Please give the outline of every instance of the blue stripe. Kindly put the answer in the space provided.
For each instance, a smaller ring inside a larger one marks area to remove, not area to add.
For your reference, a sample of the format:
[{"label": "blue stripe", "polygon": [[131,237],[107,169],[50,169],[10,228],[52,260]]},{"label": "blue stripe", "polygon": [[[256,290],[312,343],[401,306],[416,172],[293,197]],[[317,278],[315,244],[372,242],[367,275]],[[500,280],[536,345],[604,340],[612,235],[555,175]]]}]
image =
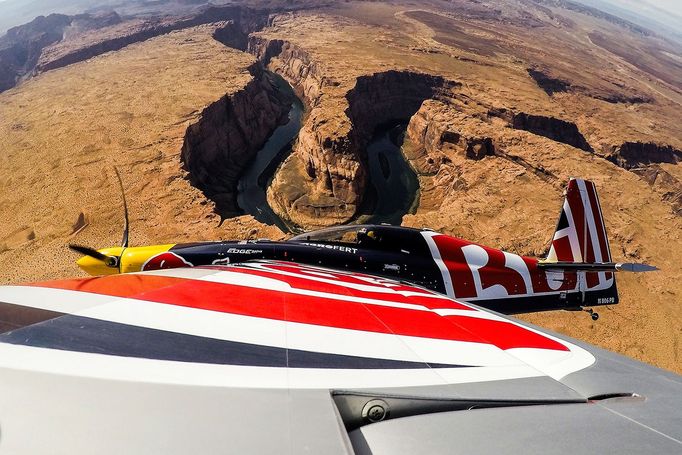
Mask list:
[{"label": "blue stripe", "polygon": [[71,315],[65,315],[60,317],[8,332],[0,336],[0,342],[45,348],[139,358],[199,363],[272,367],[346,369],[408,369],[461,367],[465,365],[436,364],[323,353],[221,340],[106,321]]}]

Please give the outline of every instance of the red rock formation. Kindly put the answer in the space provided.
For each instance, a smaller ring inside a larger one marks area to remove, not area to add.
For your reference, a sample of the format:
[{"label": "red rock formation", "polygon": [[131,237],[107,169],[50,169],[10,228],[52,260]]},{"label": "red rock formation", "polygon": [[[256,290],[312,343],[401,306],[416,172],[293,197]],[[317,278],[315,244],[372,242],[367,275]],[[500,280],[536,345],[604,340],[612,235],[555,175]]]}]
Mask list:
[{"label": "red rock formation", "polygon": [[275,212],[297,224],[310,227],[345,222],[354,216],[363,199],[367,182],[365,148],[377,126],[393,120],[407,120],[418,110],[424,100],[439,97],[448,97],[457,85],[440,77],[406,71],[388,71],[358,78],[354,87],[345,94],[345,103],[338,103],[338,98],[325,105],[325,92],[333,91],[338,84],[332,79],[324,77],[318,66],[307,52],[285,41],[279,40],[270,41],[255,36],[250,39],[249,50],[271,69],[285,77],[302,97],[308,109],[307,119],[300,132],[292,154],[279,169],[268,191],[268,198]]},{"label": "red rock formation", "polygon": [[217,212],[224,217],[241,213],[237,203],[237,182],[249,162],[288,112],[290,103],[281,98],[268,79],[258,63],[249,68],[254,78],[242,89],[231,96],[226,96],[207,107],[202,113],[199,121],[188,128],[181,153],[181,160],[192,184],[203,191],[207,197],[215,202]]},{"label": "red rock formation", "polygon": [[38,60],[43,48],[62,39],[64,29],[71,24],[72,17],[60,14],[52,14],[46,17],[41,15],[29,23],[9,29],[5,35],[0,38],[0,92],[11,88],[25,75],[30,72]]},{"label": "red rock formation", "polygon": [[682,161],[682,151],[678,150],[668,145],[662,145],[651,142],[646,143],[640,142],[625,142],[614,149],[608,158],[612,162],[627,169],[635,168],[650,164],[659,163],[665,163],[676,164]]}]

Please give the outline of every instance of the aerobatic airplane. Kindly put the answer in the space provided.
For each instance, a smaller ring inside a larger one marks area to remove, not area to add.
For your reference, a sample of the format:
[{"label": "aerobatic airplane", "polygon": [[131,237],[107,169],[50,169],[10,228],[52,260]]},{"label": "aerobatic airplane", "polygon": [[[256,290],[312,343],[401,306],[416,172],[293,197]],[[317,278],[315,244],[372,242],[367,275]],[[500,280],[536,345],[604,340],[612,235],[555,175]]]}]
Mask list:
[{"label": "aerobatic airplane", "polygon": [[345,227],[304,234],[285,242],[229,242],[128,248],[126,233],[122,248],[99,250],[76,247],[88,255],[78,261],[84,270],[105,276],[0,287],[0,453],[18,454],[129,453],[449,454],[454,453],[682,453],[682,377],[516,320],[482,306],[513,312],[617,303],[614,272],[648,268],[612,262],[596,192],[591,182],[571,180],[549,254],[541,262],[428,231],[379,226]]},{"label": "aerobatic airplane", "polygon": [[[302,234],[283,242],[265,240],[251,241],[230,241],[129,247],[126,228],[122,247],[97,250],[76,245],[70,247],[86,255],[76,263],[90,275],[103,275],[185,267],[233,264],[262,259],[292,262],[371,274],[416,284],[461,301],[474,302],[482,307],[507,314],[563,309],[576,310],[595,306],[618,304],[618,296],[614,271],[648,271],[656,268],[640,264],[613,263],[596,189],[592,182],[572,178],[567,188],[565,199],[547,257],[542,260],[518,255],[431,231],[384,225],[357,225],[337,227]],[[596,321],[599,314],[587,309]]]}]

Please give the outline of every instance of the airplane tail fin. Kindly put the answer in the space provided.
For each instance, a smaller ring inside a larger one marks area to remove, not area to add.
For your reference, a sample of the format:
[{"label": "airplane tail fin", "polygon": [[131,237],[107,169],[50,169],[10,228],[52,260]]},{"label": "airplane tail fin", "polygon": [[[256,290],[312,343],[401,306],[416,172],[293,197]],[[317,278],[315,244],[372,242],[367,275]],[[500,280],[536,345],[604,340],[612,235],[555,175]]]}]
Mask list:
[{"label": "airplane tail fin", "polygon": [[538,267],[552,272],[577,273],[578,290],[582,292],[581,306],[587,306],[618,303],[618,297],[614,271],[641,272],[657,270],[657,268],[646,264],[620,263],[613,262],[599,199],[593,182],[580,179],[570,179],[557,225],[547,257],[538,263]]},{"label": "airplane tail fin", "polygon": [[571,179],[568,185],[563,206],[546,260],[548,262],[591,263],[610,263],[612,259],[600,204],[595,186],[592,182],[579,179]]}]

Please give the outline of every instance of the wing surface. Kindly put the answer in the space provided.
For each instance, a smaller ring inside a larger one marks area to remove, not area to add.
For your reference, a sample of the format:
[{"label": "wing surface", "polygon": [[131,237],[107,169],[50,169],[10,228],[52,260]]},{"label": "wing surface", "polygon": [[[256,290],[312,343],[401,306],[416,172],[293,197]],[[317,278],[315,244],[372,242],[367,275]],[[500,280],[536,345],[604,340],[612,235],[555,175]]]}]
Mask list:
[{"label": "wing surface", "polygon": [[[209,452],[224,446],[235,452],[344,453],[409,453],[419,449],[429,431],[439,434],[435,441],[443,448],[465,433],[476,444],[476,418],[534,420],[543,408],[571,422],[636,426],[650,444],[680,448],[679,408],[651,408],[626,393],[650,391],[653,378],[663,382],[662,397],[681,391],[679,377],[567,339],[418,287],[378,277],[285,262],[259,261],[236,265],[177,269],[0,288],[0,448],[12,453],[70,453],[96,450],[100,452],[183,453],[200,447]],[[620,393],[627,409],[611,410],[598,395]],[[384,410],[383,422],[371,423],[370,400]],[[483,441],[477,452],[491,453],[491,441]],[[38,429],[41,438],[25,437]],[[412,447],[400,437],[411,437]]]}]

